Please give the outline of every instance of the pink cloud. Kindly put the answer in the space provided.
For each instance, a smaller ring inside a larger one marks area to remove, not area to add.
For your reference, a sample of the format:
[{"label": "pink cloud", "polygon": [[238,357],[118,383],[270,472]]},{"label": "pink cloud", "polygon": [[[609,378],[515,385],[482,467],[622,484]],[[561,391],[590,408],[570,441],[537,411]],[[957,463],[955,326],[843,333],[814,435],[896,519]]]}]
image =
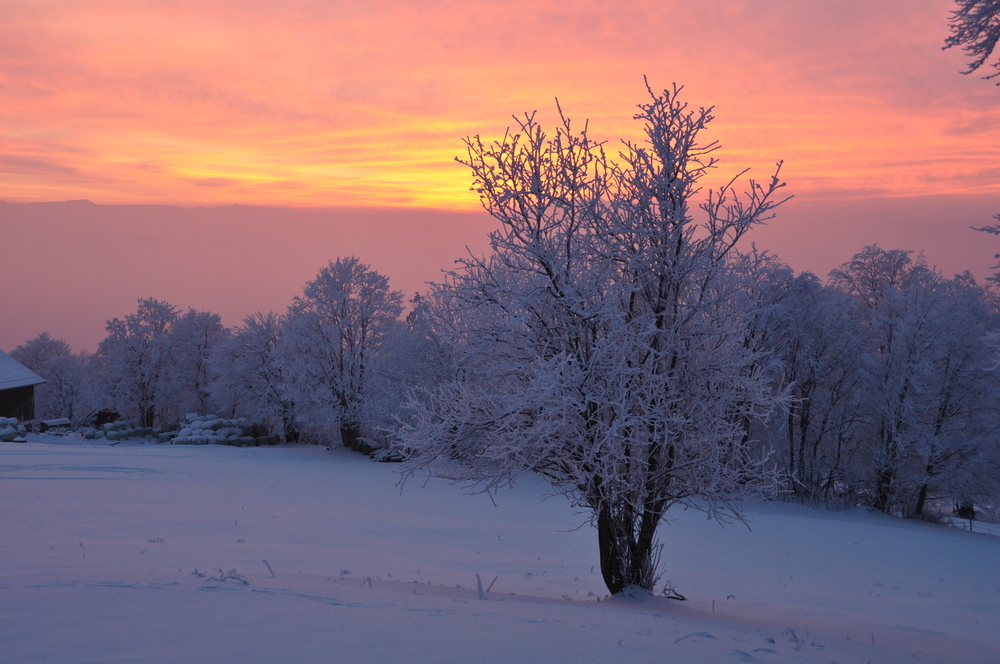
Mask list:
[{"label": "pink cloud", "polygon": [[[7,155],[61,164],[85,177],[24,172],[0,183],[0,198],[23,201],[86,197],[103,202],[254,203],[303,205],[394,204],[474,209],[463,171],[450,164],[464,134],[501,132],[512,113],[539,108],[550,115],[557,95],[574,118],[592,117],[594,130],[609,137],[636,132],[628,117],[643,94],[641,76],[647,73],[656,86],[685,82],[692,102],[718,106],[717,133],[733,166],[765,165],[783,157],[800,177],[796,193],[854,188],[860,192],[926,193],[929,183],[914,162],[932,152],[953,174],[932,189],[943,194],[958,180],[974,191],[993,191],[997,185],[962,158],[985,144],[999,145],[1000,119],[992,86],[959,74],[961,54],[941,52],[950,0],[838,0],[751,2],[662,0],[611,5],[604,2],[515,2],[325,3],[180,3],[137,5],[95,2],[15,4],[0,28],[0,148]],[[228,186],[205,187],[198,183],[226,181]],[[137,169],[137,163],[152,166],[157,175]],[[270,186],[295,180],[301,187]]]}]

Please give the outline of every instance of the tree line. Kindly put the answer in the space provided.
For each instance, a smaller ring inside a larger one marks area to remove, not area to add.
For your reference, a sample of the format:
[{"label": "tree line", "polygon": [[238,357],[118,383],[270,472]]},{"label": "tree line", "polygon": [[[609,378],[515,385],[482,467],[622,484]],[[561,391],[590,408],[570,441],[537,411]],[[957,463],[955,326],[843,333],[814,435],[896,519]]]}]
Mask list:
[{"label": "tree line", "polygon": [[407,334],[401,292],[389,290],[389,280],[352,256],[328,263],[281,316],[273,312],[253,314],[234,327],[226,328],[218,314],[190,309],[184,313],[172,304],[150,298],[138,300],[136,312],[109,321],[96,353],[73,353],[67,343],[44,333],[13,350],[10,355],[47,380],[36,391],[37,419],[67,417],[77,424],[92,423],[99,419],[133,418],[144,428],[190,414],[220,413],[231,419],[246,417],[282,434],[288,442],[316,442],[338,437],[351,447],[370,449],[388,445],[385,428],[391,425],[391,402],[401,402],[406,361],[400,356]]}]

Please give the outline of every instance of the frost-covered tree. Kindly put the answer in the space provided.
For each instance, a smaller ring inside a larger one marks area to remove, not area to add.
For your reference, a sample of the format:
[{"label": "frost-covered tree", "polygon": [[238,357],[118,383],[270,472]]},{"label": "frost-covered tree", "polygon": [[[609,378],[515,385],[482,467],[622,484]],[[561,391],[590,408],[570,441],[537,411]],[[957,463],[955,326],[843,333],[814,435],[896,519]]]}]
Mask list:
[{"label": "frost-covered tree", "polygon": [[[967,70],[961,73],[970,74],[980,69],[992,55],[1000,38],[1000,0],[955,0],[958,8],[951,13],[950,24],[951,34],[946,40],[944,49],[959,45],[971,59]],[[998,71],[983,77],[990,80],[1000,75],[1000,60],[988,65]]]},{"label": "frost-covered tree", "polygon": [[183,315],[171,304],[150,298],[139,300],[137,312],[122,319],[115,318],[107,324],[108,337],[101,342],[91,370],[97,379],[92,381],[90,401],[130,417],[138,418],[142,426],[151,426],[157,418],[176,417],[186,412],[196,411],[203,413],[209,410],[212,377],[209,362],[213,349],[227,334],[217,314],[190,309]]},{"label": "frost-covered tree", "polygon": [[909,516],[921,516],[929,499],[944,497],[952,486],[961,493],[988,493],[986,478],[996,477],[995,460],[998,377],[996,365],[987,348],[987,337],[997,324],[995,310],[990,312],[989,294],[967,276],[946,280],[920,257],[914,262],[907,252],[869,246],[831,275],[831,284],[855,298],[856,334],[861,346],[856,363],[860,376],[860,424],[854,433],[864,454],[864,464],[857,476],[862,500],[885,512]]},{"label": "frost-covered tree", "polygon": [[97,355],[106,392],[111,401],[109,405],[124,415],[137,417],[144,428],[152,426],[163,400],[164,381],[168,376],[174,361],[174,341],[171,333],[179,317],[177,309],[168,303],[149,298],[138,300],[138,310],[122,319],[115,318],[107,323],[108,336],[99,344]]},{"label": "frost-covered tree", "polygon": [[213,398],[233,416],[242,416],[266,425],[270,431],[281,431],[289,443],[298,440],[294,403],[287,396],[279,350],[282,322],[281,317],[271,312],[264,314],[259,312],[244,319],[243,324],[232,329],[229,335],[216,347],[211,360],[215,381],[212,385]]},{"label": "frost-covered tree", "polygon": [[910,252],[869,246],[832,273],[826,285],[809,273],[793,277],[789,270],[773,269],[758,283],[758,294],[766,304],[766,344],[781,363],[781,380],[789,386],[789,398],[781,425],[777,418],[758,434],[785,462],[789,490],[799,498],[868,504],[893,515],[924,518],[930,505],[951,501],[992,501],[997,494],[997,419],[1000,415],[997,364],[991,346],[997,324],[997,295],[977,285],[967,273],[949,281]]},{"label": "frost-covered tree", "polygon": [[803,499],[828,499],[843,495],[850,483],[848,476],[857,452],[853,432],[858,422],[860,374],[858,370],[858,360],[861,349],[856,332],[857,323],[851,297],[838,289],[823,285],[815,275],[807,272],[794,277],[789,269],[772,270],[760,289],[768,310],[766,345],[782,365],[781,382],[789,386],[789,398],[782,418],[773,419],[766,437],[784,462],[789,492]]},{"label": "frost-covered tree", "polygon": [[33,339],[19,346],[11,352],[11,356],[25,366],[33,371],[46,381],[35,388],[35,414],[40,419],[66,417],[74,421],[83,414],[77,408],[84,368],[88,360],[87,353],[74,354],[66,342],[60,339],[53,339],[47,332],[43,332]]},{"label": "frost-covered tree", "polygon": [[756,306],[733,266],[735,244],[775,209],[779,174],[739,195],[731,183],[709,193],[700,206],[703,220],[696,221],[693,208],[704,176],[715,166],[716,142],[702,143],[701,132],[712,119],[711,109],[693,109],[679,99],[680,88],[673,87],[638,107],[646,142],[624,142],[617,160],[608,159],[586,130],[576,132],[564,116],[551,139],[531,114],[518,121],[519,128],[492,144],[470,137],[465,160],[484,207],[502,226],[492,234],[490,256],[465,259],[443,286],[459,314],[453,332],[454,378],[427,395],[410,400],[415,420],[401,431],[410,475],[424,471],[474,483],[486,491],[510,483],[525,470],[541,474],[576,504],[588,509],[597,528],[602,574],[612,594],[634,585],[652,589],[657,575],[656,530],[670,506],[682,503],[716,516],[739,515],[730,499],[741,492],[773,487],[774,475],[767,462],[753,453],[746,422],[768,414],[778,399],[749,326]]},{"label": "frost-covered tree", "polygon": [[405,327],[397,337],[398,356],[406,374],[405,382],[424,387],[438,384],[450,378],[453,372],[454,354],[451,350],[458,312],[449,298],[451,290],[433,286],[424,294],[416,294],[410,301],[411,308],[405,319]]},{"label": "frost-covered tree", "polygon": [[60,357],[64,357],[72,354],[71,347],[62,339],[53,339],[49,333],[43,332],[36,337],[15,348],[9,355],[19,362],[36,373],[54,359]]},{"label": "frost-covered tree", "polygon": [[865,248],[850,261],[831,273],[831,283],[854,298],[858,322],[857,333],[863,344],[858,360],[865,395],[864,414],[866,425],[862,433],[866,440],[872,477],[868,487],[869,501],[876,508],[886,512],[893,512],[901,504],[900,481],[909,452],[918,401],[917,396],[923,385],[927,364],[937,333],[935,305],[937,280],[921,256],[916,262],[911,261],[908,251],[881,249],[874,245]]},{"label": "frost-covered tree", "polygon": [[948,498],[956,502],[988,503],[1000,498],[1000,398],[1000,372],[989,345],[1000,327],[996,296],[977,285],[969,273],[941,282],[939,287],[938,316],[942,322],[928,364],[920,408],[916,414],[913,454],[915,463],[909,492],[912,497],[906,507],[907,515],[922,517],[928,502]]},{"label": "frost-covered tree", "polygon": [[[461,352],[457,350],[459,322],[463,315],[460,305],[453,297],[452,291],[439,285],[431,285],[427,292],[415,295],[410,301],[410,310],[394,338],[390,362],[402,385],[420,388],[420,393],[425,393],[454,377],[457,359]],[[395,416],[406,415],[397,411]]]},{"label": "frost-covered tree", "polygon": [[211,400],[211,385],[214,379],[210,359],[214,349],[226,339],[228,333],[218,314],[190,309],[177,319],[171,331],[172,347],[174,358],[164,384],[164,391],[168,393],[166,402],[162,405],[169,411],[178,415],[189,412],[205,414],[214,410]]},{"label": "frost-covered tree", "polygon": [[307,283],[302,296],[296,297],[285,318],[282,333],[282,364],[289,397],[295,402],[299,420],[322,432],[338,431],[344,445],[358,450],[371,445],[364,438],[372,432],[366,419],[366,408],[372,407],[373,387],[379,376],[377,366],[402,312],[402,293],[390,289],[388,279],[354,257],[339,258],[322,269],[314,280]]}]

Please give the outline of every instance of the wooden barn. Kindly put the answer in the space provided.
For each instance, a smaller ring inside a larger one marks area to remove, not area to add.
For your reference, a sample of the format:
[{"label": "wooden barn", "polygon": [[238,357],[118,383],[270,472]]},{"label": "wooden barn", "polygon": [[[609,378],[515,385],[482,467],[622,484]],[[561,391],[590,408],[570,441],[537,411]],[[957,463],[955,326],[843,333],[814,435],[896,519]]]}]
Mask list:
[{"label": "wooden barn", "polygon": [[17,361],[5,352],[0,351],[0,417],[14,417],[21,421],[34,419],[34,393],[35,385],[45,382],[42,378]]}]

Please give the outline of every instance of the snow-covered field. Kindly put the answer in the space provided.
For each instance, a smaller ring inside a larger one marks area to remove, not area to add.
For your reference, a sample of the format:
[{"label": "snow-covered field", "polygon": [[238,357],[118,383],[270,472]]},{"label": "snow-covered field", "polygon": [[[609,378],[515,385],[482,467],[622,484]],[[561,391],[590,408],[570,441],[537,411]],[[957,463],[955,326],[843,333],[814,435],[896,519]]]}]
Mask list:
[{"label": "snow-covered field", "polygon": [[[400,493],[396,465],[374,463],[357,454],[314,447],[253,448],[86,444],[79,437],[33,437],[27,444],[0,443],[0,662],[1000,662],[1000,537],[882,517],[859,510],[837,512],[785,504],[748,506],[751,530],[739,524],[723,528],[694,512],[679,512],[661,531],[665,576],[689,601],[648,598],[606,600],[598,566],[596,535],[583,516],[539,482],[527,480],[491,499],[440,481],[410,481]],[[481,577],[487,600],[479,600],[476,573]]]}]

